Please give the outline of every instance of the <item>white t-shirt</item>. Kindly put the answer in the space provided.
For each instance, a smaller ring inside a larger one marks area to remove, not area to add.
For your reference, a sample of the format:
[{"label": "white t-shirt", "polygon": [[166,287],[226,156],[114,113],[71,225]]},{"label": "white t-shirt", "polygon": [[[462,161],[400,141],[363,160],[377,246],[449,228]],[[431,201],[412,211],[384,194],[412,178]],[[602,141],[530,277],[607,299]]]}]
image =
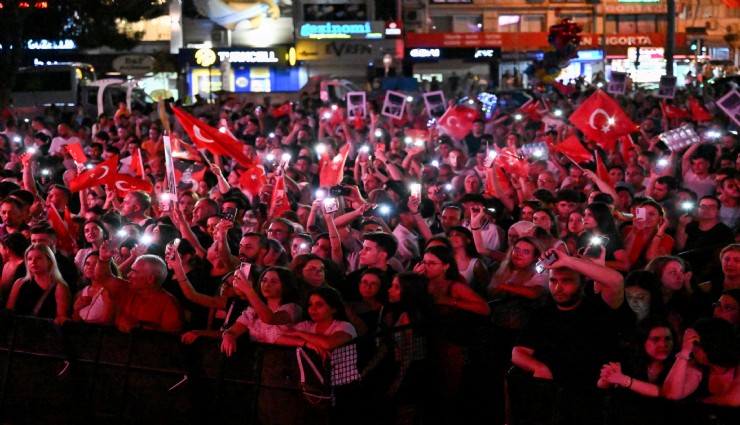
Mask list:
[{"label": "white t-shirt", "polygon": [[715,184],[714,175],[710,174],[703,178],[699,178],[692,170],[688,170],[684,175],[682,186],[695,192],[699,198],[704,196],[713,194],[715,190]]},{"label": "white t-shirt", "polygon": [[[331,335],[337,332],[343,332],[349,334],[353,339],[357,337],[356,331],[353,325],[348,322],[334,320],[333,322],[326,330],[322,335]],[[299,331],[312,333],[316,333],[316,323],[310,320],[301,322],[294,326],[294,330]]]},{"label": "white t-shirt", "polygon": [[[277,339],[286,329],[286,325],[273,325],[263,322],[258,316],[254,309],[251,306],[244,310],[236,322],[244,325],[248,327],[250,340],[255,342],[274,343]],[[288,313],[293,323],[297,322],[302,317],[302,309],[298,304],[292,303],[287,303],[282,305],[272,313],[283,311]]]},{"label": "white t-shirt", "polygon": [[60,154],[62,147],[68,145],[81,142],[79,138],[72,136],[67,139],[58,136],[53,138],[49,149],[49,154]]}]

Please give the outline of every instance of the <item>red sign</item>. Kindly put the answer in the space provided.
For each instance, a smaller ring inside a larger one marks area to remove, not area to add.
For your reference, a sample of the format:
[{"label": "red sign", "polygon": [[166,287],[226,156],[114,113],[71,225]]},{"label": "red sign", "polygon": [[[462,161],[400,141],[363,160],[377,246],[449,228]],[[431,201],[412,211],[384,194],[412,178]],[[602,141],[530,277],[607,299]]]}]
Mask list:
[{"label": "red sign", "polygon": [[[522,50],[541,50],[550,46],[547,40],[548,33],[542,32],[516,33],[407,33],[405,40],[406,48],[412,48],[475,47],[502,47],[503,51]],[[606,47],[664,47],[666,43],[666,35],[662,33],[646,33],[644,34],[616,34],[606,35]],[[581,47],[585,49],[598,48],[602,46],[603,34],[582,34]],[[676,33],[676,46],[686,45],[686,33]]]}]

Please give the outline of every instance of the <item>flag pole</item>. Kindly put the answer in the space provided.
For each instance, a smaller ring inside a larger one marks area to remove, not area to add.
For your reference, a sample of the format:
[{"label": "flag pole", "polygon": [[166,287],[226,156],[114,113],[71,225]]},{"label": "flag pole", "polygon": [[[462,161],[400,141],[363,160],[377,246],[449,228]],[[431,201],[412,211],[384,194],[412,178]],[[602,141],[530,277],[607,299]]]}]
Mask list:
[{"label": "flag pole", "polygon": [[[177,182],[175,176],[172,154],[172,147],[170,137],[171,129],[168,117],[165,108],[164,100],[160,99],[158,106],[159,115],[165,131],[163,133],[163,140],[165,156],[166,178],[165,177],[166,188],[165,193],[169,194],[169,196],[163,196],[160,202],[168,203],[169,202],[177,202]],[[162,209],[167,211],[168,206]]]}]

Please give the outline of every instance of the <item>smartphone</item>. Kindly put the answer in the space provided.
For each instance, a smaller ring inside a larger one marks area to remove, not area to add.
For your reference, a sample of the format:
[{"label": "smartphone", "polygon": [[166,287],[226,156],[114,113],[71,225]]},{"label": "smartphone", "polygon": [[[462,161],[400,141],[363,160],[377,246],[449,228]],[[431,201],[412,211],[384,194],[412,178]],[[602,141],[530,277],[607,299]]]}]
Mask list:
[{"label": "smartphone", "polygon": [[602,246],[608,244],[610,238],[598,235],[595,235],[591,237],[590,241],[590,245],[597,246]]},{"label": "smartphone", "polygon": [[681,209],[686,212],[689,212],[693,210],[694,208],[694,203],[691,201],[685,201],[681,203]]},{"label": "smartphone", "polygon": [[337,199],[332,197],[333,198],[328,198],[324,199],[323,203],[324,205],[324,210],[326,214],[330,214],[335,212],[338,211],[338,203]]},{"label": "smartphone", "polygon": [[241,279],[235,279],[236,286],[241,292],[246,292],[242,285],[250,285],[249,276],[251,269],[251,264],[247,262],[242,262],[237,272],[241,274]]},{"label": "smartphone", "polygon": [[421,184],[417,183],[412,183],[410,186],[411,197],[420,198],[421,196]]},{"label": "smartphone", "polygon": [[638,220],[646,220],[646,208],[641,207],[637,207],[636,210],[635,218]]},{"label": "smartphone", "polygon": [[236,215],[237,209],[233,207],[228,207],[223,210],[223,214],[224,218],[225,219],[229,221],[234,221]]},{"label": "smartphone", "polygon": [[342,186],[340,185],[336,185],[338,186],[334,186],[329,189],[329,194],[334,197],[343,196],[350,196],[351,194],[351,190],[347,187]]},{"label": "smartphone", "polygon": [[315,196],[316,200],[321,201],[323,201],[326,197],[326,191],[323,189],[317,189],[315,193]]},{"label": "smartphone", "polygon": [[170,246],[170,250],[168,256],[169,259],[172,260],[175,258],[175,253],[178,249],[181,242],[181,238],[176,238],[171,242]]},{"label": "smartphone", "polygon": [[540,260],[536,263],[536,269],[537,273],[543,273],[546,269],[545,265],[550,265],[557,261],[558,257],[555,251],[551,251],[546,257]]}]

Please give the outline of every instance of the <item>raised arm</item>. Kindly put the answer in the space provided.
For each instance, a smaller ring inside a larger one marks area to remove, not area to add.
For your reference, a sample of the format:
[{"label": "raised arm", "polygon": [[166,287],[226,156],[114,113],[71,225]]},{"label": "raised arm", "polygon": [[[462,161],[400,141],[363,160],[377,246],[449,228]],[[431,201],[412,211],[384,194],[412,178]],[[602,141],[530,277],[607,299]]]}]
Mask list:
[{"label": "raised arm", "polygon": [[[595,281],[601,290],[601,296],[604,302],[613,309],[619,308],[624,300],[624,280],[621,274],[616,270],[594,261],[570,256],[561,251],[548,250],[544,255],[549,255],[554,252],[557,256],[557,260],[550,265],[544,266],[548,269],[569,268],[588,278]],[[605,250],[602,246],[602,262]]]}]

